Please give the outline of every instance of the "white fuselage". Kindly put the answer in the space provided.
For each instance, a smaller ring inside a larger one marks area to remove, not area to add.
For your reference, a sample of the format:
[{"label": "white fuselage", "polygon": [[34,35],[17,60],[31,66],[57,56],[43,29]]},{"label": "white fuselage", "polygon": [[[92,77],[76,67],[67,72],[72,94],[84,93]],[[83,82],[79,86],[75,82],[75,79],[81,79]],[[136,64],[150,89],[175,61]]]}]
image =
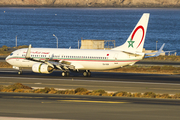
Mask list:
[{"label": "white fuselage", "polygon": [[[130,55],[125,53],[118,50],[93,50],[73,49],[69,49],[49,48],[31,48],[31,52],[30,57],[39,60],[43,60],[47,59],[58,62],[65,61],[67,61],[72,64],[71,65],[75,66],[75,69],[82,70],[102,70],[118,68],[127,65],[132,64],[142,59],[143,57],[144,56],[140,56]],[[32,67],[36,62],[28,60],[25,59],[26,53],[28,49],[26,48],[22,49],[20,49],[15,51],[10,55],[6,58],[6,61],[12,65],[18,67]]]}]

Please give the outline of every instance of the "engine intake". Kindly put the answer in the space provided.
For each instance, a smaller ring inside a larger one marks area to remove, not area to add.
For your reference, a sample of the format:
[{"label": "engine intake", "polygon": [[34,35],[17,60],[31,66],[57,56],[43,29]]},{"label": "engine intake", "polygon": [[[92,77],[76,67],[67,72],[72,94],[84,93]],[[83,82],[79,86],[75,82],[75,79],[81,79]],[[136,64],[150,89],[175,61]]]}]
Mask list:
[{"label": "engine intake", "polygon": [[36,73],[44,73],[48,74],[53,72],[54,69],[46,64],[42,63],[35,63],[32,67],[32,71]]}]

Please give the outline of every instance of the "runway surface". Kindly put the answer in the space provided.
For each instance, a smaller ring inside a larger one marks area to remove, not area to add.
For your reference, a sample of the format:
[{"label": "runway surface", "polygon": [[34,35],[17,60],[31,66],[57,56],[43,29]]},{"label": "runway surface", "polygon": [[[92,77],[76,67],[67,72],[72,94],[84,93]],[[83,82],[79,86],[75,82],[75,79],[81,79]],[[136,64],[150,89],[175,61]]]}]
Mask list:
[{"label": "runway surface", "polygon": [[0,69],[0,84],[3,85],[8,85],[13,84],[18,82],[31,87],[52,87],[62,89],[75,89],[79,87],[82,87],[91,90],[103,89],[107,91],[114,92],[120,91],[133,92],[138,92],[142,93],[147,92],[153,92],[163,94],[165,93],[172,94],[180,93],[180,75],[167,75],[147,74],[143,74],[121,73],[112,73],[96,72],[92,72],[92,76],[90,77],[83,77],[82,73],[72,73],[71,72],[70,77],[62,77],[60,71],[55,71],[51,74],[42,74],[34,73],[30,70],[25,70],[22,75],[18,75],[16,70],[10,69]]},{"label": "runway surface", "polygon": [[5,62],[5,58],[7,57],[4,57],[0,56],[0,62]]},{"label": "runway surface", "polygon": [[[161,119],[166,120],[172,119],[175,120],[179,120],[180,116],[179,112],[180,110],[180,100],[164,99],[133,98],[123,97],[113,97],[91,96],[65,95],[43,94],[36,94],[14,93],[0,93],[0,119],[3,120],[51,120],[92,120],[118,120],[122,119],[145,120],[157,120]],[[81,73],[73,73],[68,77],[61,77],[61,71],[55,71],[51,74],[40,74],[31,72],[31,70],[24,70],[23,75],[18,75],[16,70],[10,69],[4,69],[0,68],[0,85],[8,85],[13,84],[19,82],[32,87],[51,87],[63,89],[75,89],[81,87],[91,90],[103,89],[107,91],[111,91],[116,92],[116,91],[139,92],[147,92],[151,91],[157,93],[167,93],[171,94],[180,93],[180,75],[164,75],[142,74],[120,73],[115,73],[93,72],[91,77],[83,77]]]},{"label": "runway surface", "polygon": [[180,100],[154,99],[135,98],[113,97],[107,97],[87,96],[65,95],[60,95],[38,94],[32,94],[10,93],[0,93],[0,117],[12,117],[35,118],[41,118],[58,119],[89,120],[115,120],[126,119],[131,120],[129,119],[138,120],[160,120],[158,119],[167,120],[171,119],[174,120],[179,120],[180,116],[179,112],[180,110]]}]

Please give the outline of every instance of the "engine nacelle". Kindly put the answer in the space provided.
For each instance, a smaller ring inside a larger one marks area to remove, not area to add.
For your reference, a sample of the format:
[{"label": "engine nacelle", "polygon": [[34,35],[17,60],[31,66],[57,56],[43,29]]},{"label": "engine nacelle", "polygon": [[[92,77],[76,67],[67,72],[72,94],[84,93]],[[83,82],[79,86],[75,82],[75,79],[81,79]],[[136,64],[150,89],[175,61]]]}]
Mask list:
[{"label": "engine nacelle", "polygon": [[47,65],[48,64],[40,63],[35,63],[37,64],[33,64],[32,69],[33,72],[38,73],[44,73],[48,74],[53,72],[53,68]]}]

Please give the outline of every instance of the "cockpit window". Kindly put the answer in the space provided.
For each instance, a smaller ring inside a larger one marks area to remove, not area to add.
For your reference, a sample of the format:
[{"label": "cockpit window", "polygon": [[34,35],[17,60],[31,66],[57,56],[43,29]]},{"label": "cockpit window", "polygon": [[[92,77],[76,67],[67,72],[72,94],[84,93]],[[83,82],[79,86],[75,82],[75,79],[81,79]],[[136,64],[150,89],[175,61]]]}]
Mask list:
[{"label": "cockpit window", "polygon": [[12,53],[9,55],[12,56],[14,54]]}]

